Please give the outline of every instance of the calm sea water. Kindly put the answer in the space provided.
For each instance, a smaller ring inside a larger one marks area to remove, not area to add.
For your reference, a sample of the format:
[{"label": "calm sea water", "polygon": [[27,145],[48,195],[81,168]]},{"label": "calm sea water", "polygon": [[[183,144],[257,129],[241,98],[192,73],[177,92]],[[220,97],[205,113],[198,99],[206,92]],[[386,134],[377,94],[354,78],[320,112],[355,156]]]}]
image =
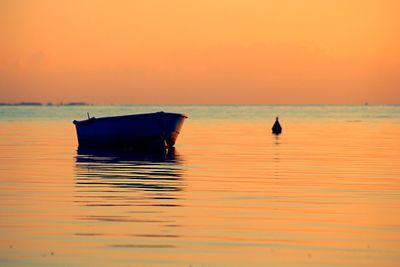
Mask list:
[{"label": "calm sea water", "polygon": [[[369,266],[400,266],[400,106],[110,106],[106,107],[88,106],[84,107],[0,107],[0,265],[5,266]],[[175,150],[165,155],[92,155],[78,154],[73,119],[84,119],[87,112],[96,117],[111,115],[159,111],[183,112],[189,116],[178,139]],[[283,135],[275,136],[270,132],[275,116],[279,116],[283,127]]]}]

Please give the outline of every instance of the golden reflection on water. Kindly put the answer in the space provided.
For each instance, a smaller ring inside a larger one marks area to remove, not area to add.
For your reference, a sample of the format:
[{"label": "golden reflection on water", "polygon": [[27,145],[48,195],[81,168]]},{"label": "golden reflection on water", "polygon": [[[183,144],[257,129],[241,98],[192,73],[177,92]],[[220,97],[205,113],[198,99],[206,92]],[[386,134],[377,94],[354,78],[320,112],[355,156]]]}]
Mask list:
[{"label": "golden reflection on water", "polygon": [[283,133],[277,136],[271,134],[269,123],[258,121],[193,121],[186,123],[177,143],[177,149],[167,154],[141,155],[77,152],[75,132],[71,124],[62,122],[0,122],[0,265],[81,266],[286,266],[397,266],[400,261],[400,155],[400,125],[386,122],[332,122],[282,123]]}]

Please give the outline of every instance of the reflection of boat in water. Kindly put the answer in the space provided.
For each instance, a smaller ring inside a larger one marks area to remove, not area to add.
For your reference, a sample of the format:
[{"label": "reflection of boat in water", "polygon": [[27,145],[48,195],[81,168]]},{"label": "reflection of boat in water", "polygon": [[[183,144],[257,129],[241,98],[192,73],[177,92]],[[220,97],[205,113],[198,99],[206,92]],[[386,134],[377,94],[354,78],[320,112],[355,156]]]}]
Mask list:
[{"label": "reflection of boat in water", "polygon": [[[123,226],[118,230],[127,229],[126,237],[130,235],[136,231],[138,235],[150,234],[159,235],[165,234],[165,226],[169,229],[181,226],[175,221],[179,215],[179,209],[183,193],[183,176],[182,159],[173,148],[156,153],[140,153],[117,152],[106,150],[98,150],[78,149],[76,157],[75,180],[75,202],[79,207],[76,217],[91,225],[95,222],[102,222],[95,229],[101,233],[109,233],[110,229],[115,229],[114,222]],[[149,242],[145,238],[140,241],[147,247]],[[170,244],[163,241],[162,246],[170,246]],[[111,243],[111,246],[126,246],[119,244]],[[115,242],[115,236],[112,236],[111,242]],[[138,237],[132,242],[138,242]],[[107,238],[105,234],[102,238]]]},{"label": "reflection of boat in water", "polygon": [[126,151],[107,149],[96,149],[90,148],[78,147],[77,152],[76,161],[77,163],[88,162],[98,162],[100,161],[106,163],[122,162],[124,161],[133,162],[137,161],[138,162],[167,163],[179,163],[181,160],[174,147],[167,150],[145,151]]},{"label": "reflection of boat in water", "polygon": [[158,153],[138,153],[118,152],[107,150],[95,150],[79,148],[76,158],[76,184],[77,188],[84,188],[92,190],[114,190],[119,192],[136,190],[143,192],[174,192],[181,191],[182,167],[182,161],[174,149],[165,150]]},{"label": "reflection of boat in water", "polygon": [[120,116],[97,118],[92,117],[82,121],[74,121],[77,133],[79,147],[104,148],[116,148],[126,150],[140,150],[173,148],[186,116],[182,114],[172,113],[158,112],[156,113],[141,114]]}]

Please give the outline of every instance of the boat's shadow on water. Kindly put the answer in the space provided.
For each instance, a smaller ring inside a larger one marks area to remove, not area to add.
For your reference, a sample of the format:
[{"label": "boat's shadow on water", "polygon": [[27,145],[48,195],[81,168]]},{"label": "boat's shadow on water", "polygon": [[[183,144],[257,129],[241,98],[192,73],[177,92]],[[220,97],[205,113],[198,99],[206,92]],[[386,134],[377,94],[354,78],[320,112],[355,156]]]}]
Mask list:
[{"label": "boat's shadow on water", "polygon": [[183,160],[176,150],[172,149],[167,151],[155,152],[143,152],[139,153],[131,152],[120,152],[108,150],[98,150],[78,149],[75,160],[76,166],[75,172],[76,182],[76,187],[79,191],[86,192],[90,191],[105,192],[118,192],[137,191],[157,194],[171,192],[178,192],[182,190],[182,180],[183,170],[182,166]]}]

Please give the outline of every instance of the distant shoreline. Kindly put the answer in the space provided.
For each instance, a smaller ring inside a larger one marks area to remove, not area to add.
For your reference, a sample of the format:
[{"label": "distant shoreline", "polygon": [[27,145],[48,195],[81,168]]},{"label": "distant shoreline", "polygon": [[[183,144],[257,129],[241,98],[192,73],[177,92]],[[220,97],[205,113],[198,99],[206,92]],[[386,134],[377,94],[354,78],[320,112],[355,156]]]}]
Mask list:
[{"label": "distant shoreline", "polygon": [[47,102],[49,103],[33,102],[18,102],[16,103],[0,103],[0,106],[87,106],[90,104],[83,102],[72,102],[62,103],[64,102],[57,103]]}]

